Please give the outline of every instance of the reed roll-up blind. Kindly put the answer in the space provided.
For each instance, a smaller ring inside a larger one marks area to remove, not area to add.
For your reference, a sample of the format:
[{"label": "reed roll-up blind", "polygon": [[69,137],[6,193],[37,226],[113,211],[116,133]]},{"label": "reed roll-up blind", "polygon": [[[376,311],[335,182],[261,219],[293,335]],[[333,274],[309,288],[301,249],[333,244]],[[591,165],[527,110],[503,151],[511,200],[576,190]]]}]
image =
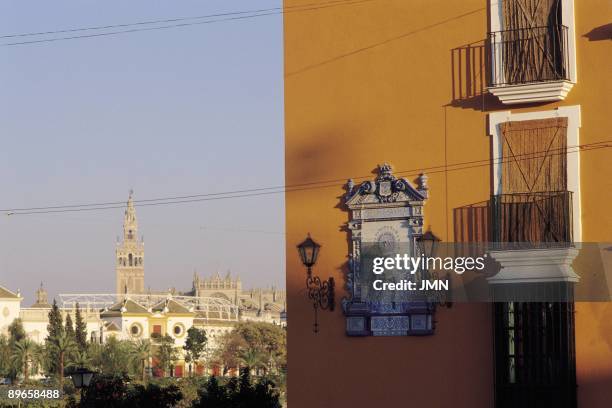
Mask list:
[{"label": "reed roll-up blind", "polygon": [[502,0],[503,19],[504,25],[504,30],[512,30],[517,29],[539,27],[557,24],[561,23],[561,0]]},{"label": "reed roll-up blind", "polygon": [[560,79],[565,77],[565,71],[563,55],[564,46],[562,29],[561,8],[561,0],[502,0],[503,30],[501,35],[503,58],[503,70],[506,83],[526,83],[535,81]]},{"label": "reed roll-up blind", "polygon": [[511,121],[501,124],[502,138],[502,194],[567,191],[567,118],[548,119],[521,121]]}]

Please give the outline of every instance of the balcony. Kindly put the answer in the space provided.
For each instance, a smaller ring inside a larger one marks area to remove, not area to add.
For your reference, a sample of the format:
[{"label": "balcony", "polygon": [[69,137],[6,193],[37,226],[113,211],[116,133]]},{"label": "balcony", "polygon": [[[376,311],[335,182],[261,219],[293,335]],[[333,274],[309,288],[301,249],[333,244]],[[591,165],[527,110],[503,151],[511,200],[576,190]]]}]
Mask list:
[{"label": "balcony", "polygon": [[573,86],[570,74],[570,44],[568,34],[568,27],[563,25],[549,25],[547,26],[490,32],[488,36],[488,43],[491,67],[488,90],[505,104],[558,101],[564,99]]},{"label": "balcony", "polygon": [[560,192],[544,192],[494,195],[491,200],[492,213],[493,241],[502,244],[511,243],[517,246],[523,243],[531,247],[542,243],[545,247],[570,245],[572,241],[572,192],[566,191]]},{"label": "balcony", "polygon": [[572,245],[572,192],[564,191],[560,192],[547,192],[516,194],[505,194],[493,196],[491,200],[493,245],[493,250],[489,251],[490,256],[501,264],[500,272],[488,279],[489,283],[533,283],[576,282],[580,279],[573,270],[571,265],[578,252]]}]

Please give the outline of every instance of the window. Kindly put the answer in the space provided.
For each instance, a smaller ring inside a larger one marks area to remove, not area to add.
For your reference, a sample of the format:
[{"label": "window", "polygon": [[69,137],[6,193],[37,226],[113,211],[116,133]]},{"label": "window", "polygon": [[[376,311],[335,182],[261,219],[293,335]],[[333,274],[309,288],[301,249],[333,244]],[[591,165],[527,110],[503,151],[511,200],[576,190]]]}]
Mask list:
[{"label": "window", "polygon": [[139,337],[141,336],[143,331],[142,326],[138,323],[133,323],[130,327],[130,333],[132,337]]},{"label": "window", "polygon": [[504,122],[499,125],[501,130],[501,194],[494,196],[492,206],[495,221],[493,226],[494,242],[572,242],[571,217],[572,193],[567,191],[567,133],[568,117],[556,118]]},{"label": "window", "polygon": [[133,258],[132,254],[129,254],[128,256],[128,260],[129,266],[133,266]]},{"label": "window", "polygon": [[[494,201],[505,194],[517,194],[529,192],[535,197],[535,192],[555,196],[554,191],[566,191],[570,196],[569,200],[568,217],[571,222],[571,236],[575,242],[581,242],[580,167],[580,156],[578,152],[580,121],[580,105],[562,107],[552,110],[521,113],[513,113],[509,111],[501,111],[489,114],[489,133],[492,137],[493,153],[493,187]],[[551,181],[555,185],[548,185]],[[521,175],[524,171],[525,178]],[[558,199],[553,197],[553,201]]]},{"label": "window", "polygon": [[563,100],[576,81],[575,69],[573,0],[490,0],[491,20],[488,43],[490,48],[490,67],[489,90],[504,103],[519,103]]},{"label": "window", "polygon": [[[550,111],[515,114],[500,112],[490,115],[491,132],[493,136],[494,168],[494,194],[492,201],[493,240],[497,242],[564,243],[571,247],[574,235],[580,237],[579,176],[579,154],[568,154],[568,148],[578,146],[579,107],[575,106]],[[496,408],[543,406],[561,408],[576,408],[576,392],[575,325],[574,320],[573,283],[554,275],[543,275],[541,265],[530,270],[531,277],[524,274],[521,279],[495,282],[494,297],[499,300],[494,305],[495,391]],[[504,293],[519,292],[524,295],[528,287],[544,296],[553,293],[566,302],[531,302],[499,301],[508,298]],[[506,249],[508,255],[514,254],[517,259],[524,259],[525,251]],[[537,277],[539,282],[533,283],[533,277]],[[568,256],[570,265],[573,258]]]},{"label": "window", "polygon": [[553,406],[557,408],[576,408],[576,383],[574,329],[574,304],[570,302],[564,303],[540,302],[541,303],[500,302],[495,304],[495,343],[496,379],[495,396],[497,408],[508,408],[534,406]]},{"label": "window", "polygon": [[178,323],[174,325],[173,330],[175,337],[181,337],[183,336],[185,332],[185,328],[183,324],[182,323]]}]

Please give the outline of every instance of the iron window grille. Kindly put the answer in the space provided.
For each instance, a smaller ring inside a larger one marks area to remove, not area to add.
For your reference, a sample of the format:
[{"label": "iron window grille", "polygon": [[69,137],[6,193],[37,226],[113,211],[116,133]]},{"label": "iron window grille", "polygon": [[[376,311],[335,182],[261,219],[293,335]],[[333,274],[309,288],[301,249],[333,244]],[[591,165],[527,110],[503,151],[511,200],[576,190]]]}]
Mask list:
[{"label": "iron window grille", "polygon": [[568,27],[560,24],[553,24],[545,26],[513,29],[488,33],[488,46],[490,55],[491,67],[489,81],[489,87],[496,87],[525,84],[549,81],[570,80],[570,74],[569,70],[570,64],[568,34]]},{"label": "iron window grille", "polygon": [[[575,408],[577,404],[576,393],[575,346],[574,334],[575,326],[573,302],[500,302],[494,304],[495,323],[496,377],[495,399],[497,408],[538,407]],[[569,297],[573,292],[569,285],[565,288]]]}]

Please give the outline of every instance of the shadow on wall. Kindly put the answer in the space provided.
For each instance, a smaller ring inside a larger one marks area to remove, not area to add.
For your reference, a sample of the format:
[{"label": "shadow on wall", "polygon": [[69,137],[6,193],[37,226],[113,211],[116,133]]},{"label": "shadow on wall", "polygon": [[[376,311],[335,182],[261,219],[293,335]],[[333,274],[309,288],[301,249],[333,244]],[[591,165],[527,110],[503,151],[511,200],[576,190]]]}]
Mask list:
[{"label": "shadow on wall", "polygon": [[589,32],[583,35],[583,37],[588,38],[589,41],[593,41],[612,40],[612,22],[595,28]]},{"label": "shadow on wall", "polygon": [[465,101],[480,97],[486,92],[486,74],[487,70],[486,63],[486,54],[485,41],[482,40],[477,42],[464,45],[451,49],[452,100],[454,102]]},{"label": "shadow on wall", "polygon": [[612,397],[612,389],[609,384],[612,384],[612,372],[595,375],[583,375],[578,378],[578,407],[602,408],[606,408],[610,406],[609,402]]},{"label": "shadow on wall", "polygon": [[489,226],[490,212],[490,202],[488,200],[452,209],[453,211],[454,241],[460,243],[467,243],[488,242],[490,239],[490,230]]},{"label": "shadow on wall", "polygon": [[489,70],[489,59],[486,44],[486,39],[475,42],[459,46],[450,50],[451,66],[451,101],[448,106],[481,111],[504,109],[504,105],[500,103],[496,97],[487,92],[487,77]]}]

